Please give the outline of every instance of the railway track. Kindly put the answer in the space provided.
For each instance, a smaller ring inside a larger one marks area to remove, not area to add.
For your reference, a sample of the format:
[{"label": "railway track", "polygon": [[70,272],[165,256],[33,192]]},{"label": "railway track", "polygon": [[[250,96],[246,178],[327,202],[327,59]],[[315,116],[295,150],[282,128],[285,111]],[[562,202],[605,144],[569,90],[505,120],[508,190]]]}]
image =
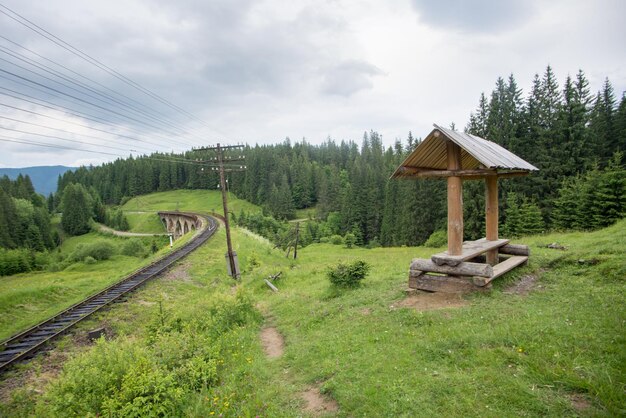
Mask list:
[{"label": "railway track", "polygon": [[65,333],[74,326],[94,313],[100,310],[136,289],[149,280],[157,276],[168,268],[174,263],[193,251],[209,239],[217,229],[218,225],[214,218],[206,215],[192,214],[204,218],[208,224],[199,234],[188,243],[164,257],[140,269],[113,285],[97,293],[38,324],[5,340],[0,343],[0,373],[4,372],[17,362],[32,357],[35,353],[48,345],[54,339]]}]

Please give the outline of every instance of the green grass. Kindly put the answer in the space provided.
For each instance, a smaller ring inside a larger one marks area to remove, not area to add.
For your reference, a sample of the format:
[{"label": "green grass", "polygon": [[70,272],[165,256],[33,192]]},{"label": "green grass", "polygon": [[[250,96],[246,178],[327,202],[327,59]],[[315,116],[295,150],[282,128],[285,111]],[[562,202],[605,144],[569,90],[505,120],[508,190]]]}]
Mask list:
[{"label": "green grass", "polygon": [[[221,192],[212,190],[177,190],[173,191],[162,192],[136,197],[128,201],[122,208],[125,212],[134,211],[165,211],[182,210],[204,212],[212,212],[223,214],[223,210]],[[260,211],[259,207],[248,202],[237,198],[233,193],[229,193],[229,210],[236,214],[242,209],[248,213]]]},{"label": "green grass", "polygon": [[[46,271],[30,272],[0,278],[0,341],[23,329],[27,328],[68,307],[94,293],[116,282],[132,272],[171,251],[166,238],[161,238],[156,240],[162,249],[145,259],[116,254],[110,259],[91,264],[81,262],[75,263],[60,271]],[[68,256],[79,244],[85,244],[98,240],[111,241],[117,249],[129,238],[121,238],[106,234],[92,232],[81,236],[66,238],[59,250],[59,254],[54,253],[53,257]],[[175,243],[174,249],[187,242],[191,235],[190,233]],[[147,246],[151,244],[153,238],[143,238]]]},{"label": "green grass", "polygon": [[[467,295],[466,306],[429,311],[396,307],[405,296],[408,264],[413,257],[427,257],[438,250],[426,248],[349,249],[328,244],[314,244],[299,251],[297,261],[286,259],[281,251],[235,227],[232,236],[243,273],[241,288],[252,297],[268,324],[276,326],[286,339],[286,354],[271,361],[263,355],[258,337],[259,322],[246,323],[237,331],[236,338],[223,341],[227,352],[219,383],[185,395],[182,415],[203,417],[216,410],[213,401],[217,397],[226,416],[304,416],[300,392],[315,385],[339,403],[339,416],[618,416],[626,414],[626,261],[626,220],[610,228],[592,233],[555,234],[522,238],[513,242],[531,244],[532,254],[529,265],[497,279],[491,293]],[[213,303],[232,294],[232,279],[225,276],[224,232],[221,228],[217,236],[186,259],[187,278],[154,280],[125,303],[99,315],[99,319],[113,328],[117,336],[110,344],[114,347],[150,347],[150,333],[162,306],[169,321],[185,324],[205,318]],[[331,288],[326,277],[327,268],[339,262],[363,259],[372,264],[372,271],[359,288],[341,291]],[[0,411],[7,415],[42,415],[48,405],[60,405],[61,399],[44,398],[26,385]],[[529,273],[539,276],[533,291],[526,295],[509,294],[503,291]],[[283,270],[278,293],[271,293],[262,279]],[[89,347],[70,347],[67,341],[64,349],[96,356]],[[544,248],[553,241],[569,248],[565,251]],[[582,399],[587,407],[577,410],[572,399]],[[28,367],[36,371],[44,362],[39,358]],[[248,266],[252,257],[261,264],[255,268]],[[84,325],[85,330],[99,323],[94,320]],[[228,397],[229,406],[224,411],[223,400]],[[61,384],[70,377],[62,377],[54,384]]]},{"label": "green grass", "polygon": [[157,234],[162,233],[166,233],[166,230],[158,215],[155,213],[149,213],[127,212],[125,214],[130,226],[129,232],[142,233],[152,233]]},{"label": "green grass", "polygon": [[309,218],[313,219],[316,217],[317,209],[316,207],[308,207],[310,208],[298,209],[294,212],[296,212],[295,219],[309,219]]}]

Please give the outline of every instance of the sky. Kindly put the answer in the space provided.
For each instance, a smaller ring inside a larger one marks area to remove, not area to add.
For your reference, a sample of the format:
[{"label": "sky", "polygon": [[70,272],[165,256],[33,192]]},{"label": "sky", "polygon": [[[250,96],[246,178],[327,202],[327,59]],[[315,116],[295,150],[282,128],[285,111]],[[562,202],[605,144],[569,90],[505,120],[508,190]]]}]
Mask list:
[{"label": "sky", "polygon": [[[204,0],[56,0],[52,1],[0,0],[0,168],[45,165],[95,165],[124,156],[153,152],[175,152],[218,143],[268,144],[282,142],[285,138],[317,144],[330,139],[361,141],[365,131],[375,130],[382,135],[385,146],[406,138],[410,130],[416,138],[428,135],[433,123],[464,128],[482,93],[490,94],[497,78],[513,74],[526,97],[535,73],[542,74],[550,64],[562,85],[566,77],[583,69],[595,93],[608,76],[618,100],[626,89],[626,56],[624,52],[626,4],[623,0],[474,0],[296,1]],[[119,79],[19,23],[12,11],[26,18],[69,49],[68,44],[119,74]]]}]

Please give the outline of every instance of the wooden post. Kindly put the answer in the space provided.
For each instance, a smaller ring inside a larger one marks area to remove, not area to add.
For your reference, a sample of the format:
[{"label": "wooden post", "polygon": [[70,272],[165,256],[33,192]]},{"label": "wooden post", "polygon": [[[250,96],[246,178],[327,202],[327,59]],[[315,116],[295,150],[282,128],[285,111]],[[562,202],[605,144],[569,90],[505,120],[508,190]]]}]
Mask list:
[{"label": "wooden post", "polygon": [[297,252],[299,237],[299,222],[297,222],[296,225],[296,234],[294,248],[294,259],[298,258],[297,257]]},{"label": "wooden post", "polygon": [[[486,206],[485,204],[486,226],[486,239],[490,241],[498,240],[498,180],[497,176],[490,176],[485,178],[485,198]],[[487,251],[486,255],[487,259],[486,260],[488,264],[493,265],[498,264],[498,249]]]},{"label": "wooden post", "polygon": [[[447,179],[448,222],[448,253],[451,255],[459,255],[462,253],[463,233],[463,213],[462,190],[462,179],[458,176],[453,176]],[[447,166],[448,170],[461,170],[461,148],[452,141],[447,141]]]}]

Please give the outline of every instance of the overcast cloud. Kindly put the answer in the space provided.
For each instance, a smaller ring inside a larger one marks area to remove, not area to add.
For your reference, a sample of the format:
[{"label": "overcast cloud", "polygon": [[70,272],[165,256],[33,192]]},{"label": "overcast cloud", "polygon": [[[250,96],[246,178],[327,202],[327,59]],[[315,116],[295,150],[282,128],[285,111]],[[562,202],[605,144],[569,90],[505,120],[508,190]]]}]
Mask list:
[{"label": "overcast cloud", "polygon": [[[623,17],[626,13],[626,3],[618,0],[495,1],[425,0],[346,1],[121,0],[94,1],[58,0],[51,2],[20,0],[0,0],[4,5],[162,97],[203,119],[201,124],[155,100],[71,54],[4,15],[0,15],[0,34],[101,84],[92,88],[109,93],[111,89],[126,95],[112,97],[115,101],[83,95],[1,59],[41,72],[5,54],[6,48],[55,67],[0,38],[0,68],[55,88],[56,92],[0,72],[0,86],[88,114],[87,118],[39,106],[0,94],[0,103],[39,113],[38,115],[0,105],[0,127],[31,132],[27,134],[1,129],[0,137],[126,155],[152,151],[178,151],[203,144],[219,142],[276,143],[287,137],[319,144],[328,137],[359,141],[364,131],[372,129],[381,133],[387,145],[411,132],[418,137],[428,133],[434,123],[464,127],[482,92],[490,93],[497,77],[513,73],[526,95],[535,72],[543,72],[549,63],[562,84],[566,76],[583,68],[595,91],[608,76],[619,99],[626,88]],[[104,162],[116,156],[6,142],[1,142],[0,166],[74,165]],[[91,126],[123,136],[113,136],[84,127]],[[83,99],[68,101],[59,91]],[[109,113],[84,101],[115,110]],[[108,121],[106,125],[95,123],[98,118]],[[118,101],[133,105],[126,109]],[[80,82],[88,81],[69,73]]]}]

